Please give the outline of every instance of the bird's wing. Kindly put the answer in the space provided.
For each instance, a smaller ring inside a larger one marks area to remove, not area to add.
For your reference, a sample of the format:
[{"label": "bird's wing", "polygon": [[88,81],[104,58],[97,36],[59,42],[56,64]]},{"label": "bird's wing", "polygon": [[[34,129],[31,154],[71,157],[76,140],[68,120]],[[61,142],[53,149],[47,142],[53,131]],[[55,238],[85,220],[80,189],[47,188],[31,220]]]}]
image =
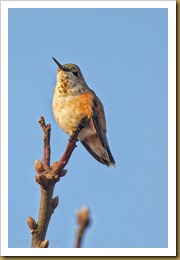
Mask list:
[{"label": "bird's wing", "polygon": [[106,136],[106,121],[104,111],[103,105],[102,104],[98,97],[96,96],[93,101],[94,105],[93,106],[93,114],[92,118],[94,126],[96,130],[98,136],[101,142],[102,146],[106,149],[107,145],[108,147],[108,142]]},{"label": "bird's wing", "polygon": [[[84,146],[93,157],[100,162],[109,166],[113,168],[115,166],[115,162],[110,150],[108,143],[108,141],[106,135],[106,123],[104,109],[102,104],[98,97],[95,94],[90,88],[89,91],[94,96],[92,108],[92,118],[88,121],[87,125],[84,129],[83,128],[79,134],[79,139]],[[87,129],[89,129],[88,131],[87,133]]]},{"label": "bird's wing", "polygon": [[98,136],[103,147],[107,152],[111,163],[113,165],[115,165],[115,161],[111,153],[108,142],[106,135],[106,122],[103,105],[102,104],[98,97],[96,96],[95,100],[94,98],[93,114],[92,118],[94,125],[95,128]]}]

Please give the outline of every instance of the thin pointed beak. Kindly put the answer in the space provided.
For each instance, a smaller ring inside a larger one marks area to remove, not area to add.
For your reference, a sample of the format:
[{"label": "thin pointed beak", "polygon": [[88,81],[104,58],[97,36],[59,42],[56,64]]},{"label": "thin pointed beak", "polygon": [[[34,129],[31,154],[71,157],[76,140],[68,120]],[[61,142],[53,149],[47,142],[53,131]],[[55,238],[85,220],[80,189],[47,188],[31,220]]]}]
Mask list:
[{"label": "thin pointed beak", "polygon": [[53,57],[52,58],[57,65],[58,65],[59,69],[64,70],[63,66]]}]

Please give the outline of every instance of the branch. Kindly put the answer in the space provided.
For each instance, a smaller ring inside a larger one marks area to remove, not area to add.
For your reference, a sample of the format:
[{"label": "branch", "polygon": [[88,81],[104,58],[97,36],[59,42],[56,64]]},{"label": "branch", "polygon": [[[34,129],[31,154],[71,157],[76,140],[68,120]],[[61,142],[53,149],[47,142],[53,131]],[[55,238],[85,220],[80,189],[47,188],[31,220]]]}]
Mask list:
[{"label": "branch", "polygon": [[43,163],[43,164],[45,168],[49,166],[50,166],[50,155],[51,151],[50,146],[50,136],[51,126],[50,124],[46,125],[45,122],[44,118],[42,117],[41,116],[39,121],[40,125],[44,132],[44,148],[43,161],[42,159]]},{"label": "branch", "polygon": [[81,130],[85,125],[87,121],[87,120],[85,117],[81,122],[78,127],[72,135],[70,136],[68,144],[64,153],[60,160],[54,163],[53,162],[52,169],[53,169],[52,174],[54,174],[55,175],[60,173],[64,168],[67,164],[70,158],[73,151],[76,147],[76,143],[78,135]]},{"label": "branch", "polygon": [[77,227],[76,237],[76,241],[75,246],[76,248],[80,248],[82,243],[82,239],[83,239],[86,228],[89,226],[90,222],[89,212],[89,208],[87,206],[83,206],[80,210],[78,210],[76,214],[77,215],[78,229]]},{"label": "branch", "polygon": [[31,248],[44,248],[48,247],[48,240],[45,240],[46,233],[48,228],[49,222],[54,211],[57,206],[59,201],[58,196],[53,199],[53,193],[55,185],[60,179],[61,177],[65,176],[67,172],[64,168],[67,164],[72,154],[72,153],[76,146],[77,137],[86,122],[86,119],[83,119],[76,131],[71,135],[65,151],[63,155],[60,160],[54,163],[50,167],[50,156],[51,152],[50,145],[50,136],[51,128],[50,123],[46,125],[43,117],[41,117],[39,121],[41,127],[44,133],[44,149],[42,162],[35,160],[35,168],[38,174],[35,178],[36,178],[36,182],[40,185],[41,195],[40,207],[38,220],[37,224],[32,217],[28,217],[27,222],[28,225],[31,230],[32,238],[32,243]]}]

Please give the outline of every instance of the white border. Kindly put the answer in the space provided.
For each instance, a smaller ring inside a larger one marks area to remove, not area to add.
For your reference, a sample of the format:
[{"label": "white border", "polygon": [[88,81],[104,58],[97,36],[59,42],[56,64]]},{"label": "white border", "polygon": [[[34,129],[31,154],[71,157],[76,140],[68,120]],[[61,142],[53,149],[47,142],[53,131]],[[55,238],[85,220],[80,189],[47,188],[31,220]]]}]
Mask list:
[{"label": "white border", "polygon": [[[1,234],[1,254],[3,256],[175,256],[176,254],[176,1],[91,1],[10,1],[2,1],[1,4],[1,117],[2,121],[1,134],[1,141],[2,145],[1,154]],[[43,249],[19,248],[8,248],[8,166],[8,8],[168,8],[168,174],[168,248],[108,248],[98,249],[93,248],[89,249],[84,248],[76,249],[78,248],[67,249],[63,248],[55,249],[51,248]]]},{"label": "white border", "polygon": [[175,5],[176,3],[177,2],[171,0],[169,1],[165,0],[167,1],[2,1],[2,7],[5,8],[169,8]]}]

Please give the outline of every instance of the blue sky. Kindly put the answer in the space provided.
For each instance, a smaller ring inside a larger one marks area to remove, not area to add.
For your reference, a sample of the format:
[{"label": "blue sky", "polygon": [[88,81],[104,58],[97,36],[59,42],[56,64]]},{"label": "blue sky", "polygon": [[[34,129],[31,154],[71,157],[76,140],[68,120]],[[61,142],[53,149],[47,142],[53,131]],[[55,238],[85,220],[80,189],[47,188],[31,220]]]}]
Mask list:
[{"label": "blue sky", "polygon": [[50,240],[50,247],[74,247],[76,225],[75,210],[85,204],[90,206],[92,223],[86,234],[83,246],[91,248],[104,248],[108,247],[129,248],[163,248],[168,246],[167,203],[168,189],[167,148],[167,121],[168,73],[167,44],[168,34],[167,30],[168,14],[167,9],[9,9],[9,128],[9,188],[9,247],[30,247],[31,237],[26,221],[28,216],[33,216],[37,221],[40,195],[39,188],[35,181],[34,159],[42,159],[42,131],[38,124],[39,117],[43,115],[47,123],[51,123],[52,130],[51,139],[51,147],[52,151],[51,162],[58,160],[62,154],[68,141],[68,136],[59,128],[54,119],[51,106],[56,77],[56,65],[52,59],[52,55],[62,63],[76,63],[81,69],[87,83],[96,93],[103,103],[107,120],[108,138],[112,153],[116,161],[116,169],[112,170],[96,161],[79,143],[66,167],[68,174],[56,185],[54,196],[60,196],[60,203],[52,217],[46,238]]}]

